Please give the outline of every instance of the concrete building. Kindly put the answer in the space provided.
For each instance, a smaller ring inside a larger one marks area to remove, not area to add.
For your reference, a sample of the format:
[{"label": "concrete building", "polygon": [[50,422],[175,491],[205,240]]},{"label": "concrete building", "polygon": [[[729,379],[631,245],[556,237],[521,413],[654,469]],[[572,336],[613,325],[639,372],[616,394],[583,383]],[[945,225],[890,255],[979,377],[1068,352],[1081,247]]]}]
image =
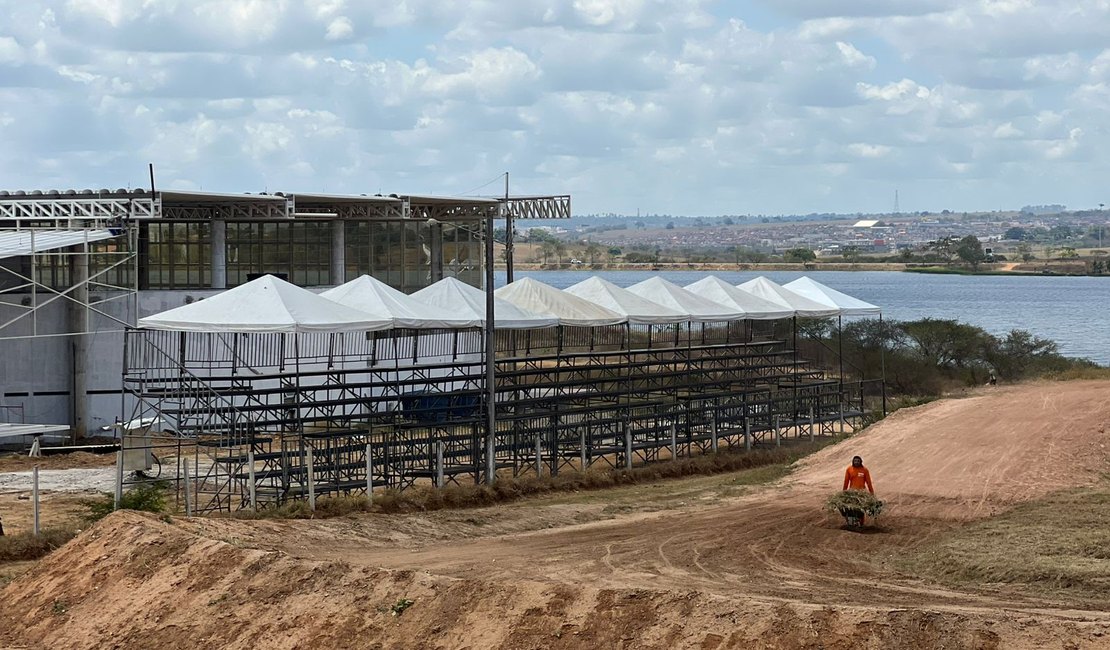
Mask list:
[{"label": "concrete building", "polygon": [[570,218],[569,195],[486,198],[397,195],[334,195],[298,193],[236,194],[171,191],[69,191],[0,192],[0,422],[69,424],[80,434],[111,426],[127,409],[121,389],[123,330],[142,317],[201,299],[269,272],[304,287],[323,289],[367,273],[408,294],[447,276],[481,287],[484,267],[484,220],[505,218],[510,239],[505,244],[505,258],[511,269],[513,220]]}]

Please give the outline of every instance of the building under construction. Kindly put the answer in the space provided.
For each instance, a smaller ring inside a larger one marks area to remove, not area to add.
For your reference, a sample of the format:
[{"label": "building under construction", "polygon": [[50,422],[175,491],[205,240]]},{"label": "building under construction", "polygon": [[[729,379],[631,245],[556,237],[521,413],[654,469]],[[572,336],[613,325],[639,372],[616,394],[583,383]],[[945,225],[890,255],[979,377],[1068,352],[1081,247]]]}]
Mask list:
[{"label": "building under construction", "polygon": [[[561,291],[529,279],[511,282],[513,221],[570,217],[570,196],[462,198],[403,195],[238,194],[89,190],[78,192],[0,192],[0,421],[21,434],[71,428],[74,435],[113,429],[124,438],[127,470],[154,471],[160,460],[172,459],[162,470],[195,511],[250,509],[295,499],[425,483],[438,485],[601,465],[620,468],[719,449],[778,444],[786,437],[822,435],[860,422],[867,394],[879,395],[882,382],[798,353],[798,319],[877,314],[878,309],[821,287],[732,287],[712,277],[692,287],[676,287],[656,278],[626,289],[597,280]],[[502,219],[509,240],[502,243],[510,278],[492,299],[493,224]]]},{"label": "building under construction", "polygon": [[[570,217],[569,195],[490,198],[399,195],[250,194],[106,189],[73,191],[0,191],[0,398],[0,423],[49,424],[81,435],[111,427],[121,413],[123,331],[144,316],[192,302],[268,273],[305,287],[328,287],[368,273],[407,294],[449,276],[480,287],[484,278],[481,231],[483,220],[553,219]],[[506,255],[511,262],[512,242],[506,244]]]}]

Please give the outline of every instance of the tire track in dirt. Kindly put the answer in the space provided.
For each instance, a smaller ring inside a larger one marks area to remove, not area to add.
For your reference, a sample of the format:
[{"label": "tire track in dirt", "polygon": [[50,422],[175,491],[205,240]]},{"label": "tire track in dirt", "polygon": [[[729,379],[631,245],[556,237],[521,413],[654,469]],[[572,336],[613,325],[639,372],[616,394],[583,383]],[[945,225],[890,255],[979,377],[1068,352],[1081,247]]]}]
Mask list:
[{"label": "tire track in dirt", "polygon": [[[597,580],[597,572],[581,557],[601,557],[607,585],[634,588],[698,588],[717,594],[796,598],[833,605],[866,584],[894,606],[916,607],[945,601],[977,605],[985,601],[976,595],[947,592],[895,574],[871,558],[918,546],[937,534],[972,519],[984,517],[1044,491],[1038,458],[1068,456],[1069,477],[1052,482],[1055,489],[1088,483],[1106,466],[1106,454],[1084,454],[1100,424],[1110,419],[1104,382],[1043,383],[983,391],[965,399],[946,400],[902,411],[853,439],[822,451],[803,461],[794,476],[757,493],[679,512],[637,514],[612,520],[397,552],[376,550],[340,552],[338,557],[353,563],[423,569],[463,577],[489,557],[498,557],[497,575],[520,580],[541,572],[542,579],[568,582]],[[848,458],[857,453],[863,455],[876,476],[876,488],[889,505],[879,534],[858,535],[841,530],[837,519],[822,512],[824,496],[837,489]],[[1072,414],[1067,426],[1044,418],[1046,409]],[[1049,446],[1037,442],[1047,434],[1053,439]],[[1018,597],[1006,605],[1029,605]]]},{"label": "tire track in dirt", "polygon": [[[428,639],[427,647],[458,647],[464,637],[472,647],[539,648],[621,647],[1034,648],[1110,647],[1110,613],[1019,593],[965,592],[929,584],[891,569],[883,558],[917,547],[944,532],[1055,489],[1091,484],[1109,467],[1110,384],[1100,381],[1004,387],[902,411],[850,440],[808,457],[788,479],[745,495],[671,511],[630,514],[611,520],[461,540],[453,538],[451,524],[430,517],[361,517],[344,528],[335,521],[192,521],[174,525],[119,512],[4,589],[0,620],[35,622],[24,635],[44,647],[80,648],[101,633],[123,647],[191,648],[204,643],[246,648],[267,640],[275,647],[342,647],[351,637],[392,647],[414,639]],[[821,510],[826,496],[838,488],[849,457],[861,454],[874,473],[878,494],[890,504],[873,535],[842,531],[839,519]],[[418,602],[403,618],[390,615],[389,607],[405,597]],[[77,614],[56,626],[57,598]],[[267,548],[263,551],[240,543],[244,538]]]}]

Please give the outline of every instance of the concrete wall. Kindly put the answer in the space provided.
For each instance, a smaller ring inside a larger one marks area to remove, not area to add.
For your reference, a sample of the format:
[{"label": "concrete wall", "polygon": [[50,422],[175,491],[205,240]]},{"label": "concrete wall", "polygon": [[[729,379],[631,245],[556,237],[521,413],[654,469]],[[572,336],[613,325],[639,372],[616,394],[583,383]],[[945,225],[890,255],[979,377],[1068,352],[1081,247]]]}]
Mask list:
[{"label": "concrete wall", "polygon": [[[73,336],[40,336],[69,332],[71,317],[66,300],[58,300],[37,310],[37,338],[7,338],[32,335],[32,325],[29,317],[0,330],[0,406],[22,406],[22,411],[0,408],[0,421],[20,421],[21,417],[29,423],[69,424],[73,422]],[[122,397],[122,370],[123,336],[120,323],[94,312],[90,315],[86,366],[88,377],[89,430],[94,432],[103,426],[109,426],[118,418],[129,419],[132,405],[124,403]],[[154,314],[218,292],[213,290],[184,290],[180,291],[141,291],[138,297],[138,317]],[[102,298],[94,307],[126,322],[134,323],[136,319],[131,298],[104,301],[105,295],[93,294],[92,299]],[[4,294],[0,299],[0,324],[27,310],[19,306],[24,294]]]}]

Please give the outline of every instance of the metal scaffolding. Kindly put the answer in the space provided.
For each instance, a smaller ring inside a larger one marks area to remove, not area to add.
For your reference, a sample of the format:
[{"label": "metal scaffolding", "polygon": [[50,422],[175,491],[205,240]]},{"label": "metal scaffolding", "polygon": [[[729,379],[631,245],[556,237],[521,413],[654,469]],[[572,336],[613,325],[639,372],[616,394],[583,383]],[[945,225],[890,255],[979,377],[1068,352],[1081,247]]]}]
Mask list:
[{"label": "metal scaffolding", "polygon": [[784,438],[826,435],[863,417],[864,382],[839,382],[797,358],[789,339],[769,327],[757,332],[751,322],[662,326],[559,327],[547,330],[496,331],[495,426],[487,426],[483,336],[478,330],[396,330],[374,333],[296,334],[187,333],[133,329],[126,334],[123,382],[136,405],[133,422],[157,422],[178,439],[178,477],[192,476],[192,482],[176,481],[197,512],[258,508],[323,495],[363,493],[376,487],[403,489],[419,483],[440,486],[482,481],[490,459],[499,476],[551,475],[600,465],[619,469],[731,447],[744,449],[781,443]]}]

